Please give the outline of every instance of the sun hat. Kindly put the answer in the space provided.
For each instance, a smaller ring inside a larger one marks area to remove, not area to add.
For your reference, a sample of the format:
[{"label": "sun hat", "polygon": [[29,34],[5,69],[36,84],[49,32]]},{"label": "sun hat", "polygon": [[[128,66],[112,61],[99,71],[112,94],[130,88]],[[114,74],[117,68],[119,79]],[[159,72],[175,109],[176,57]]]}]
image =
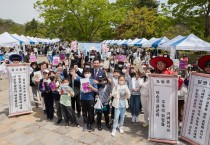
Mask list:
[{"label": "sun hat", "polygon": [[21,56],[18,54],[13,54],[9,56],[9,59],[11,62],[15,60],[22,61],[22,56]]},{"label": "sun hat", "polygon": [[210,55],[206,55],[202,57],[198,60],[198,66],[203,70],[204,70],[206,66],[206,62],[210,61]]},{"label": "sun hat", "polygon": [[150,60],[150,65],[154,68],[156,69],[157,67],[157,62],[161,61],[165,63],[166,63],[166,68],[168,68],[173,65],[173,61],[169,58],[167,57],[163,57],[157,56],[159,57],[155,57]]}]

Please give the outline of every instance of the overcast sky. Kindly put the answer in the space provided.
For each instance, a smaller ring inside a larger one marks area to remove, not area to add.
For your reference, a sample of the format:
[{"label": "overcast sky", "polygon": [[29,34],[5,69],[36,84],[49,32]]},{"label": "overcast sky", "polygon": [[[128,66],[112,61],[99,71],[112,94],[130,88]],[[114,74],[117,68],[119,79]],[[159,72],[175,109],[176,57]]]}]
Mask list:
[{"label": "overcast sky", "polygon": [[[32,20],[34,18],[40,20],[42,20],[38,18],[39,16],[39,15],[38,11],[33,8],[33,6],[36,1],[37,0],[0,0],[0,18],[6,19],[10,19],[20,24],[23,24],[27,22]],[[161,3],[168,1],[166,0],[160,0]],[[114,2],[117,0],[110,0],[110,2]]]}]

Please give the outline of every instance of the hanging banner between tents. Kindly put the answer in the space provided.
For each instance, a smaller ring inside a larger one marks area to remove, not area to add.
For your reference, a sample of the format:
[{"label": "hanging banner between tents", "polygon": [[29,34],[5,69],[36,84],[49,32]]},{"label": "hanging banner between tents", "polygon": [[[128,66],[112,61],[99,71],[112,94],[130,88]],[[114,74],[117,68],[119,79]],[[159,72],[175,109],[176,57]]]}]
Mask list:
[{"label": "hanging banner between tents", "polygon": [[24,114],[31,113],[33,112],[32,110],[30,98],[29,93],[30,79],[29,81],[30,75],[30,64],[9,64],[7,66],[9,77],[9,116],[11,116],[9,117]]},{"label": "hanging banner between tents", "polygon": [[210,143],[210,92],[210,75],[207,74],[193,73],[190,78],[190,82],[188,92],[188,97],[187,104],[185,110],[184,121],[182,130],[180,138],[192,144],[205,145],[209,145]]},{"label": "hanging banner between tents", "polygon": [[178,98],[177,94],[178,90],[178,80],[177,76],[171,75],[154,74],[150,74],[149,76],[150,90],[150,98],[151,100],[149,105],[150,105],[149,135],[149,139],[148,140],[157,142],[168,143],[174,144],[177,143],[178,137]]}]

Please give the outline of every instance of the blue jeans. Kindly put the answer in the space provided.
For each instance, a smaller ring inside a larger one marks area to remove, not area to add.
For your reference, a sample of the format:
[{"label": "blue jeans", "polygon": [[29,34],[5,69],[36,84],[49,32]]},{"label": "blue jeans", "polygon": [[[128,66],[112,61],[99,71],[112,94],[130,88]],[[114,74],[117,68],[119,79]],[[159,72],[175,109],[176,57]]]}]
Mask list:
[{"label": "blue jeans", "polygon": [[133,115],[138,116],[142,107],[141,104],[141,100],[140,102],[141,98],[140,100],[140,95],[131,95],[130,102],[130,108],[132,116],[135,116]]},{"label": "blue jeans", "polygon": [[120,116],[120,126],[123,126],[124,122],[125,115],[126,109],[126,108],[115,108],[114,117],[113,129],[116,129],[118,125],[119,118]]}]

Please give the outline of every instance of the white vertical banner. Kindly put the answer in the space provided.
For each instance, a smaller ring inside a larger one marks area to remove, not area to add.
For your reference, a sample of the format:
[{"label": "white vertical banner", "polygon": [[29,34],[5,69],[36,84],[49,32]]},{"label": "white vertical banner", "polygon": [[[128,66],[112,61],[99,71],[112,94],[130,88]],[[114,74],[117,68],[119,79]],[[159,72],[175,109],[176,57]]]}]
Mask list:
[{"label": "white vertical banner", "polygon": [[175,144],[178,140],[178,94],[177,96],[178,88],[178,77],[173,75],[151,74],[149,75],[150,93],[150,101],[149,106],[150,110],[149,121],[149,139],[147,140],[158,142]]},{"label": "white vertical banner", "polygon": [[30,98],[29,94],[30,82],[30,64],[10,64],[8,65],[7,65],[9,80],[9,116],[12,116],[30,113],[34,112],[32,110]]},{"label": "white vertical banner", "polygon": [[209,74],[193,73],[190,77],[190,81],[188,91],[188,99],[186,104],[185,107],[184,121],[182,130],[180,138],[192,144],[201,145],[209,145],[210,143],[210,76]]}]

